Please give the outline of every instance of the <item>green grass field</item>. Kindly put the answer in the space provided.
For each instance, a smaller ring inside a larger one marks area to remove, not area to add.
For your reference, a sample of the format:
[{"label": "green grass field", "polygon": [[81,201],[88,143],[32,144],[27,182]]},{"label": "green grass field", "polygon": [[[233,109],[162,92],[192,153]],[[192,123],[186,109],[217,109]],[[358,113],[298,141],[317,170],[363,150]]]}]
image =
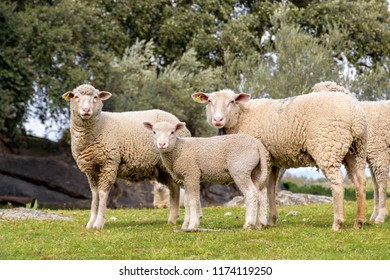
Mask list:
[{"label": "green grass field", "polygon": [[[291,260],[357,260],[390,259],[390,221],[380,225],[366,224],[363,230],[354,230],[353,226],[356,203],[348,200],[345,205],[347,220],[345,227],[339,232],[333,232],[331,228],[333,217],[333,204],[324,204],[278,207],[280,218],[277,227],[269,227],[259,231],[243,231],[245,209],[236,207],[232,208],[224,207],[203,208],[204,216],[201,223],[201,228],[229,230],[224,232],[173,232],[179,228],[183,218],[183,209],[177,227],[166,224],[168,209],[130,209],[108,210],[106,227],[100,231],[86,230],[84,226],[89,218],[89,210],[57,210],[53,212],[73,217],[75,221],[49,221],[21,220],[15,221],[0,219],[0,260],[33,260],[50,259],[73,260],[119,259],[146,260],[188,260],[233,259],[248,260],[252,259]],[[372,209],[372,200],[367,200],[367,221]],[[299,215],[293,216],[286,215],[291,211],[298,211]],[[224,216],[228,212],[232,212],[231,216]],[[115,216],[116,221],[109,220]]]}]

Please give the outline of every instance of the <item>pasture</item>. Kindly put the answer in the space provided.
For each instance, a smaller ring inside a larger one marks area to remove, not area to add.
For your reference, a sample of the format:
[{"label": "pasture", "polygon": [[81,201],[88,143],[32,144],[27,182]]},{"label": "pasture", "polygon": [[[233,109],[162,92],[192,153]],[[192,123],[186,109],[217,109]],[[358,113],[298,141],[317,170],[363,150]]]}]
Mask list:
[{"label": "pasture", "polygon": [[[333,204],[319,204],[278,207],[279,217],[278,226],[265,228],[261,231],[243,231],[245,209],[237,207],[211,207],[203,209],[204,216],[201,222],[201,228],[224,230],[217,232],[179,232],[184,213],[183,208],[177,227],[166,224],[168,209],[120,209],[107,211],[107,222],[103,230],[97,231],[84,229],[89,217],[89,210],[51,210],[50,212],[72,217],[73,221],[0,220],[0,260],[100,260],[215,260],[250,260],[254,259],[277,260],[382,260],[390,258],[390,221],[380,225],[375,225],[367,223],[361,231],[353,230],[353,225],[356,206],[355,201],[346,201],[345,206],[347,217],[346,225],[339,233],[331,230],[333,219]],[[367,222],[374,202],[368,199],[366,215]],[[291,215],[292,211],[296,211],[298,215]],[[228,211],[232,215],[225,215]]]}]

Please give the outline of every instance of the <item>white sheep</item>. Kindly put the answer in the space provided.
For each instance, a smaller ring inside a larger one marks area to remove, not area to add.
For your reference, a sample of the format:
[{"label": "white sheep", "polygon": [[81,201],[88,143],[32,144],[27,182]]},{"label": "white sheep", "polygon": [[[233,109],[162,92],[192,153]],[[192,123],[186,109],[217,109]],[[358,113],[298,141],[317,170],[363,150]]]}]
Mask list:
[{"label": "white sheep", "polygon": [[182,228],[191,230],[199,227],[200,211],[199,198],[201,181],[227,183],[235,182],[245,196],[246,210],[244,229],[261,228],[266,222],[266,211],[261,211],[260,190],[265,184],[267,177],[267,151],[261,142],[248,135],[236,135],[216,136],[208,138],[188,137],[183,138],[177,136],[177,132],[185,128],[185,123],[172,124],[167,122],[160,122],[156,123],[144,122],[144,126],[153,132],[155,143],[159,150],[163,163],[175,178],[183,180],[186,188],[185,219]]},{"label": "white sheep", "polygon": [[[153,186],[153,192],[154,196],[153,203],[154,208],[169,208],[169,192],[170,194],[169,188],[165,185],[155,180],[153,180],[150,182]],[[184,206],[184,189],[180,187],[180,194],[179,205],[182,209]]]},{"label": "white sheep", "polygon": [[274,226],[278,217],[275,201],[275,185],[280,168],[289,168],[307,166],[317,166],[331,182],[334,202],[334,220],[332,228],[337,231],[341,228],[345,221],[344,208],[344,194],[343,177],[340,167],[343,162],[354,184],[357,196],[357,210],[355,228],[361,228],[364,223],[365,199],[365,187],[366,181],[364,173],[366,150],[367,125],[365,115],[358,101],[354,98],[345,94],[337,96],[329,92],[313,93],[279,100],[267,99],[263,98],[250,100],[251,96],[245,93],[236,94],[231,90],[223,90],[209,94],[200,92],[192,94],[192,97],[197,103],[207,103],[207,120],[210,125],[222,130],[227,134],[242,133],[252,135],[263,143],[272,156],[272,167],[267,189],[270,207],[269,224]]},{"label": "white sheep", "polygon": [[[387,187],[390,159],[390,152],[389,148],[390,142],[390,101],[362,101],[360,103],[366,115],[368,132],[367,145],[367,160],[374,183],[374,208],[370,220],[376,223],[383,223],[388,214],[387,201]],[[347,89],[333,82],[327,81],[316,84],[313,88],[313,91],[317,92],[322,91],[343,92],[347,94],[351,94]]]},{"label": "white sheep", "polygon": [[[179,186],[175,184],[172,178],[163,165],[160,159],[159,154],[149,134],[143,127],[143,121],[157,122],[164,121],[175,123],[179,121],[174,115],[160,110],[154,110],[118,113],[102,112],[103,102],[111,97],[111,93],[97,90],[92,85],[84,84],[64,94],[63,98],[70,101],[70,109],[71,117],[70,126],[72,154],[78,166],[87,176],[92,193],[91,214],[86,228],[102,229],[104,225],[107,199],[109,191],[117,177],[131,181],[142,181],[148,179],[155,179],[167,185],[170,189],[170,207],[168,223],[175,224],[179,214]],[[183,136],[190,136],[189,130],[183,130]]]}]

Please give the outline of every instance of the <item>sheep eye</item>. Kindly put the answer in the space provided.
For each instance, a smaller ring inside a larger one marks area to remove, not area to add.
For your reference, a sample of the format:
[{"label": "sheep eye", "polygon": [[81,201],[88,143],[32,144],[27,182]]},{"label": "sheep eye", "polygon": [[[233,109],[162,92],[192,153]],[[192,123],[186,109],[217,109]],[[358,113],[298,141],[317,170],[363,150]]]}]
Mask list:
[{"label": "sheep eye", "polygon": [[154,132],[153,130],[153,134],[156,134],[155,130]]},{"label": "sheep eye", "polygon": [[174,131],[171,131],[171,135],[175,134],[174,133]]}]

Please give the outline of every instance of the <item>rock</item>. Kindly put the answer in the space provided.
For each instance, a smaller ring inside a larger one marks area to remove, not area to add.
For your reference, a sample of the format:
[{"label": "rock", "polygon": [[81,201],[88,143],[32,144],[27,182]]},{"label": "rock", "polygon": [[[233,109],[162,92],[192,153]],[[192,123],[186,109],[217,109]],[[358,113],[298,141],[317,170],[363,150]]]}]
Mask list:
[{"label": "rock", "polygon": [[289,191],[281,191],[277,193],[276,202],[278,205],[285,206],[301,204],[323,203],[332,203],[333,200],[332,197],[316,195],[307,194],[299,193],[293,193]]},{"label": "rock", "polygon": [[[293,193],[289,191],[279,191],[276,196],[276,201],[277,205],[286,206],[296,205],[300,204],[323,203],[332,203],[333,200],[332,197],[315,195],[299,193]],[[243,196],[239,196],[232,199],[232,200],[224,204],[226,206],[233,206],[244,207],[244,200]]]}]

